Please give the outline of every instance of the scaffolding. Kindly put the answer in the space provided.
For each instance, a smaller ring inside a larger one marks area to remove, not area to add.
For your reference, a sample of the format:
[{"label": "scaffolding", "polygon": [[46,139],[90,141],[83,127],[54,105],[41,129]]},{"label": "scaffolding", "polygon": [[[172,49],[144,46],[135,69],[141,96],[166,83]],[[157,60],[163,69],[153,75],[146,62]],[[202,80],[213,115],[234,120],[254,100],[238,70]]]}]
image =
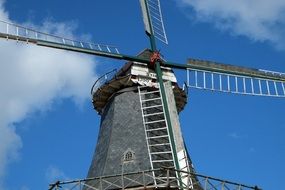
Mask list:
[{"label": "scaffolding", "polygon": [[[133,189],[131,190],[150,189],[190,189],[197,190],[195,189],[212,190],[262,190],[256,186],[250,186],[238,183],[220,179],[195,173],[187,172],[170,168],[160,168],[161,173],[167,173],[166,177],[164,176],[153,176],[153,172],[157,171],[152,170],[129,173],[121,173],[123,174],[105,176],[90,178],[74,180],[66,181],[58,181],[50,185],[49,190],[96,190]],[[176,182],[180,179],[170,174],[174,172],[181,173],[184,179],[182,184]],[[197,179],[196,184],[192,184],[192,180],[194,176]],[[153,183],[156,181],[157,183]]]}]

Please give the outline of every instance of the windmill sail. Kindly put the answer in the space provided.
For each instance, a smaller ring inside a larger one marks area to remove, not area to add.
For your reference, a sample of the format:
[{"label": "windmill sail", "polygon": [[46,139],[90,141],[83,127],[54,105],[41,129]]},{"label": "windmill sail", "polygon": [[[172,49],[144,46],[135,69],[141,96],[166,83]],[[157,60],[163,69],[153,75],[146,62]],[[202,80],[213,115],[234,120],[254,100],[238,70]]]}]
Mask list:
[{"label": "windmill sail", "polygon": [[191,67],[187,69],[187,86],[189,87],[208,90],[226,92],[238,94],[255,95],[260,96],[285,97],[285,73],[283,73],[265,70],[248,68],[230,65],[223,64],[207,61],[198,60],[194,59],[189,59],[187,64]]},{"label": "windmill sail", "polygon": [[148,35],[153,35],[159,40],[166,44],[168,44],[168,42],[166,34],[162,17],[160,2],[159,0],[140,0],[143,16],[143,20],[145,25],[145,29]]},{"label": "windmill sail", "polygon": [[35,45],[54,47],[61,49],[82,49],[94,51],[110,53],[119,54],[118,48],[114,46],[108,45],[98,44],[86,42],[78,41],[45,33],[34,30],[26,27],[11,23],[3,21],[0,21],[0,37],[2,38],[25,42],[30,43],[37,44]]}]

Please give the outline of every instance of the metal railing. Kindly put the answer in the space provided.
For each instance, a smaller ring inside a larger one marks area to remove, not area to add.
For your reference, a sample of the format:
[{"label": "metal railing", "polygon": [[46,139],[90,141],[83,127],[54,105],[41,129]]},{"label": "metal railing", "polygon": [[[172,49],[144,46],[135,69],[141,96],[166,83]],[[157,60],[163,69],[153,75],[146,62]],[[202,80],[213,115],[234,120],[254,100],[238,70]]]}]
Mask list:
[{"label": "metal railing", "polygon": [[[161,171],[161,173],[166,175],[153,177],[154,170],[145,171],[130,173],[90,178],[67,181],[58,181],[50,185],[49,190],[98,190],[121,189],[146,189],[161,188],[182,189],[205,190],[262,190],[256,186],[250,186],[239,183],[229,181],[198,174],[196,173],[185,172],[180,170],[176,170],[171,168],[163,168],[155,171]],[[187,183],[180,184],[176,182],[180,179],[169,174],[175,171],[184,174],[183,178],[188,178]],[[193,178],[199,179],[195,183],[191,183]],[[154,181],[159,182],[154,184]]]},{"label": "metal railing", "polygon": [[98,88],[108,81],[110,80],[116,75],[117,69],[114,69],[106,73],[97,79],[94,83],[91,88],[91,91],[90,92],[92,96],[93,96],[95,92],[96,92]]}]

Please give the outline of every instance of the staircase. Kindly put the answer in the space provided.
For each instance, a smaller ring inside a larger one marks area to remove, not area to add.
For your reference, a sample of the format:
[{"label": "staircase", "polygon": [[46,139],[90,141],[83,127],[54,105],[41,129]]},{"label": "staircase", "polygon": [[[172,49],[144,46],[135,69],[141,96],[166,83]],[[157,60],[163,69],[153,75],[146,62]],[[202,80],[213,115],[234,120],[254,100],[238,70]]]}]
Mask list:
[{"label": "staircase", "polygon": [[[167,173],[157,169],[165,167],[170,167],[174,168],[174,161],[172,148],[164,110],[160,90],[159,88],[153,88],[145,86],[139,86],[138,89],[140,99],[142,114],[143,122],[149,154],[150,161],[152,169],[154,170],[153,175],[155,179],[155,185],[160,184],[161,180],[165,179],[167,177]],[[175,178],[177,173],[173,172],[169,174],[169,176]]]}]

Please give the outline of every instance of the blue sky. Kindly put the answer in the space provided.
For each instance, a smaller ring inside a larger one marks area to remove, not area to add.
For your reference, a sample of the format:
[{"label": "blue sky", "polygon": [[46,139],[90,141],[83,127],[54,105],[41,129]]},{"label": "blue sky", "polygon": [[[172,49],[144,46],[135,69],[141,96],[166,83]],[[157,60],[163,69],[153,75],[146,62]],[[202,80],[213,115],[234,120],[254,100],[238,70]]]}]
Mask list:
[{"label": "blue sky", "polygon": [[[123,62],[45,48],[38,48],[31,45],[21,44],[1,40],[0,89],[0,114],[0,190],[21,190],[48,189],[48,184],[57,179],[85,178],[96,144],[100,118],[92,108],[89,90],[97,77],[114,68],[120,68]],[[278,189],[284,177],[285,139],[284,99],[223,94],[190,89],[188,105],[180,115],[182,129],[186,143],[195,167],[198,173],[226,179],[252,185],[257,185],[265,189]],[[285,29],[284,16],[285,4],[282,0],[266,1],[239,1],[235,3],[221,0],[162,1],[163,14],[169,45],[159,44],[159,48],[166,59],[184,64],[189,57],[276,71],[285,72],[285,42],[284,33]],[[133,55],[149,46],[144,30],[138,1],[131,0],[119,1],[112,0],[98,1],[64,1],[8,0],[4,3],[0,0],[0,18],[31,26],[40,30],[101,43],[116,45],[122,53]],[[180,82],[186,81],[186,74],[182,71],[175,71]]]}]

